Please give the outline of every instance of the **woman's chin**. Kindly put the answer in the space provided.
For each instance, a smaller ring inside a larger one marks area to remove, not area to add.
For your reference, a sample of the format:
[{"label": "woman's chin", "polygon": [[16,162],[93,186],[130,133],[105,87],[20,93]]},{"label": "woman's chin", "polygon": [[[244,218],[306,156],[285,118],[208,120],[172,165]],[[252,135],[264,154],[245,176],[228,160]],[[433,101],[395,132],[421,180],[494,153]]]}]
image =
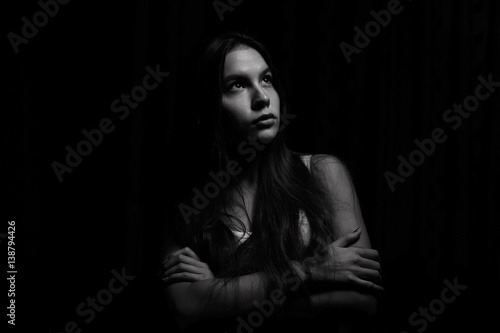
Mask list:
[{"label": "woman's chin", "polygon": [[263,144],[268,144],[273,141],[276,136],[277,132],[275,129],[271,129],[263,131],[259,133],[258,133],[257,137],[259,141]]}]

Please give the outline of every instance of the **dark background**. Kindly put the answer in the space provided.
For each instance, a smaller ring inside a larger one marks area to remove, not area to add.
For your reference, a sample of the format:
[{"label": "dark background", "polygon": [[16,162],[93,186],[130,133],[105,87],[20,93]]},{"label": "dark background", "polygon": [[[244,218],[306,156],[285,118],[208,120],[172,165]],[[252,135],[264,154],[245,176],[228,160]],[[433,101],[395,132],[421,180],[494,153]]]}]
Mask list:
[{"label": "dark background", "polygon": [[[2,166],[1,232],[6,233],[8,220],[16,220],[16,256],[18,271],[16,286],[16,328],[35,328],[41,332],[61,332],[68,321],[76,321],[83,332],[114,331],[172,331],[174,326],[164,308],[153,275],[164,224],[170,221],[172,190],[181,180],[171,171],[178,158],[172,152],[173,115],[184,110],[174,108],[178,68],[195,44],[208,34],[235,28],[255,35],[269,48],[282,75],[288,97],[289,112],[298,115],[289,127],[289,147],[296,151],[333,154],[345,160],[353,176],[372,244],[381,253],[385,290],[376,324],[377,332],[417,332],[408,322],[409,315],[441,295],[446,278],[469,287],[428,326],[426,332],[453,332],[472,325],[474,331],[485,331],[488,324],[497,322],[500,277],[499,234],[499,91],[491,95],[456,131],[443,121],[443,112],[474,92],[480,75],[500,82],[500,4],[492,0],[459,1],[429,0],[402,1],[402,13],[392,16],[391,22],[348,64],[338,45],[343,41],[353,45],[354,27],[361,27],[373,19],[369,11],[386,9],[388,1],[267,1],[245,0],[220,20],[210,1],[73,1],[60,7],[58,13],[15,55],[7,37],[8,32],[20,33],[23,15],[30,19],[40,8],[36,1],[8,2],[2,11],[2,76],[1,119]],[[66,144],[74,147],[83,137],[81,130],[94,128],[107,116],[116,127],[60,184],[51,167],[53,161],[64,162]],[[443,127],[448,137],[404,183],[398,183],[393,193],[384,179],[385,171],[397,172],[399,154],[406,158],[416,147],[414,140],[429,138],[435,127]],[[172,74],[122,121],[110,110],[111,102],[143,81],[146,66],[157,67]],[[108,286],[113,268],[120,272],[123,266],[135,279],[88,325],[74,311],[79,304]],[[197,82],[192,83],[193,100],[197,95]],[[8,259],[2,238],[2,261]]]}]

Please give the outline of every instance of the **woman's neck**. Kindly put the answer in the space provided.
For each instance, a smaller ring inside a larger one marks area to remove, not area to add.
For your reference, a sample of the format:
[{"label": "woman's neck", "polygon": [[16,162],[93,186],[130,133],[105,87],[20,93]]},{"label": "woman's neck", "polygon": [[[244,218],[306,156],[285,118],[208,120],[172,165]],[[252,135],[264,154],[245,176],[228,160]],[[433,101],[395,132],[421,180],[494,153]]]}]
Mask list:
[{"label": "woman's neck", "polygon": [[238,184],[249,191],[254,192],[258,185],[259,180],[258,177],[259,168],[260,168],[262,160],[260,155],[257,155],[255,159],[246,165],[239,178]]},{"label": "woman's neck", "polygon": [[258,172],[260,166],[262,162],[260,155],[257,155],[255,159],[247,164],[243,167],[243,171],[238,175],[238,180],[230,185],[227,192],[228,196],[226,199],[228,203],[239,205],[243,203],[239,202],[244,198],[245,201],[252,201],[258,185],[259,181]]}]

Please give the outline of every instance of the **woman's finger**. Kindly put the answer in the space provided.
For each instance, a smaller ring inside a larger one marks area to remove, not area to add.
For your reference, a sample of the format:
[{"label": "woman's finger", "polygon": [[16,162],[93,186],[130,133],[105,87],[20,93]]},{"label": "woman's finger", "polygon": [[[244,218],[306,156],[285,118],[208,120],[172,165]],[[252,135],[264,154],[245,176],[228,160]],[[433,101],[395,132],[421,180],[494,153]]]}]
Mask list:
[{"label": "woman's finger", "polygon": [[364,268],[359,268],[356,273],[357,277],[363,280],[370,281],[376,284],[380,285],[382,281],[381,275],[379,271],[377,270],[368,269]]},{"label": "woman's finger", "polygon": [[360,257],[359,260],[358,265],[363,268],[369,269],[377,271],[380,271],[381,266],[379,262],[375,260],[369,259],[362,257]]},{"label": "woman's finger", "polygon": [[362,288],[368,289],[369,290],[380,291],[384,291],[384,288],[380,285],[367,280],[364,280],[357,277],[352,278],[352,282]]},{"label": "woman's finger", "polygon": [[186,248],[175,252],[171,255],[168,257],[167,261],[164,262],[163,267],[164,270],[168,270],[168,269],[181,262],[189,263],[190,264],[201,267],[206,267],[206,264],[200,261],[200,260],[196,254],[188,248]]},{"label": "woman's finger", "polygon": [[167,261],[164,262],[162,266],[163,273],[164,272],[166,271],[178,263],[177,260],[178,260],[177,255],[175,256],[170,256]]},{"label": "woman's finger", "polygon": [[188,272],[182,272],[180,273],[176,273],[171,275],[167,278],[163,278],[162,280],[167,283],[189,282],[194,282],[204,280],[206,279],[201,275]]},{"label": "woman's finger", "polygon": [[379,254],[377,250],[368,248],[356,247],[351,247],[356,250],[354,251],[357,253],[362,257],[373,260],[379,261]]},{"label": "woman's finger", "polygon": [[360,238],[361,234],[361,228],[357,228],[357,229],[341,237],[332,243],[331,245],[339,247],[348,247],[353,244]]},{"label": "woman's finger", "polygon": [[184,263],[180,263],[176,265],[167,270],[163,275],[164,278],[167,278],[173,274],[185,272],[197,274],[202,274],[206,271],[202,269],[202,268],[188,264]]},{"label": "woman's finger", "polygon": [[178,250],[174,252],[169,256],[168,256],[166,261],[168,261],[170,258],[178,256],[179,254],[183,254],[188,256],[194,259],[199,260],[201,259],[196,255],[197,254],[188,247],[184,247],[184,248]]},{"label": "woman's finger", "polygon": [[188,247],[185,247],[173,253],[172,255],[176,255],[183,254],[188,256],[196,260],[200,260],[200,259],[195,252]]},{"label": "woman's finger", "polygon": [[201,261],[188,256],[184,254],[179,254],[174,261],[177,263],[183,263],[188,264],[202,268],[206,268],[208,267],[206,263],[202,262]]}]

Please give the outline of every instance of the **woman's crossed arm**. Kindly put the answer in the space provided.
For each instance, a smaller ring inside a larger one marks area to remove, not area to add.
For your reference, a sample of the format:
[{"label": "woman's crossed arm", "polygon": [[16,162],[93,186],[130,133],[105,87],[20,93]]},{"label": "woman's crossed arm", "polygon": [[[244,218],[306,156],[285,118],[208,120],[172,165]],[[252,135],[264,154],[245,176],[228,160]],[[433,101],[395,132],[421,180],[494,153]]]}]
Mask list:
[{"label": "woman's crossed arm", "polygon": [[[352,310],[370,315],[375,313],[378,299],[374,296],[375,292],[382,290],[378,252],[372,249],[355,192],[346,169],[340,161],[330,156],[323,156],[312,160],[312,171],[314,176],[320,178],[331,197],[331,203],[335,207],[338,235],[337,240],[331,244],[329,249],[331,253],[327,261],[317,261],[312,258],[296,263],[296,275],[302,279],[323,284],[331,283],[332,289],[312,295],[311,302],[317,309],[337,309]],[[223,285],[221,279],[215,279],[207,264],[200,261],[199,257],[190,248],[180,248],[172,245],[164,264],[163,279],[166,283],[165,292],[167,299],[180,327],[186,327],[195,322],[210,318],[221,318],[234,316],[251,311],[254,307],[253,302],[267,299],[271,296],[266,294],[264,280],[261,272],[238,277],[231,283]],[[300,311],[302,305],[300,301],[292,305]]]}]

